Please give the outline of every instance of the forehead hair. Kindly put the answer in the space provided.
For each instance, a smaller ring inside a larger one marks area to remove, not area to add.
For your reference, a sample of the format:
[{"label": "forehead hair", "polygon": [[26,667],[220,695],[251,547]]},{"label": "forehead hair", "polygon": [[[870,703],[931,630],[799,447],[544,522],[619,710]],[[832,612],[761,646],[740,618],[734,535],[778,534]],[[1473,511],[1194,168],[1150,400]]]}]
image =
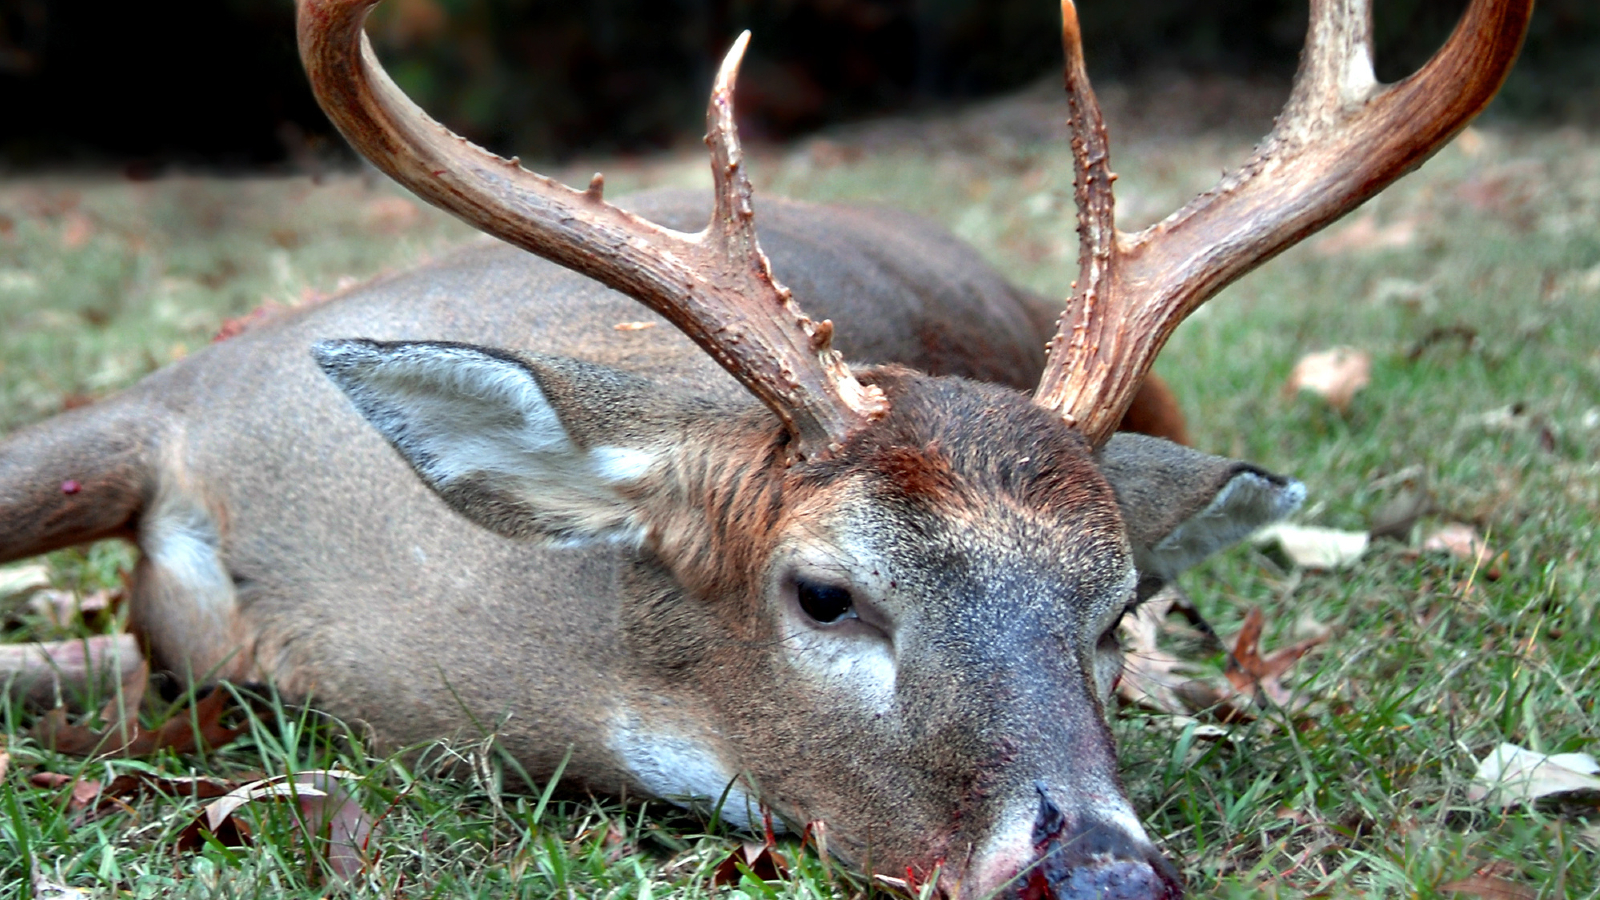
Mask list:
[{"label": "forehead hair", "polygon": [[998,502],[1045,518],[1067,520],[1091,518],[1079,526],[1120,526],[1115,510],[1115,499],[1094,462],[1089,444],[1054,414],[1033,404],[1026,396],[1008,388],[951,377],[929,377],[898,367],[882,367],[863,372],[863,381],[881,386],[889,400],[889,413],[860,432],[833,459],[797,466],[792,476],[817,489],[845,480],[866,485],[877,500],[957,516]]}]

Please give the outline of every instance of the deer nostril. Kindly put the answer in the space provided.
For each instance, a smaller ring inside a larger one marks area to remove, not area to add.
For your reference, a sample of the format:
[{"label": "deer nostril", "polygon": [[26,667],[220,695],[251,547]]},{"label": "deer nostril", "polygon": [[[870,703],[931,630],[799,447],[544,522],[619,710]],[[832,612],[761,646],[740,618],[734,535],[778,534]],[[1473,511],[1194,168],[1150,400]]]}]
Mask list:
[{"label": "deer nostril", "polygon": [[1071,822],[1050,796],[1046,785],[1038,781],[1039,806],[1031,832],[1035,860],[1014,889],[1018,900],[1087,900],[1177,900],[1183,896],[1182,884],[1174,868],[1142,840],[1113,825],[1091,819]]}]

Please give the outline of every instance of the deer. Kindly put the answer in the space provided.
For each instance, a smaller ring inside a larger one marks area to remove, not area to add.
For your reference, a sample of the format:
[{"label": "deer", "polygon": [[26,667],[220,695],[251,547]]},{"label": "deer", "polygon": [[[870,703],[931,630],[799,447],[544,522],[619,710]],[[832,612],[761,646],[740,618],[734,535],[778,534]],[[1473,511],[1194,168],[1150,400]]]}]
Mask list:
[{"label": "deer", "polygon": [[[900,214],[762,200],[760,235],[731,100],[747,34],[734,43],[713,84],[706,122],[713,186],[708,226],[704,199],[655,194],[608,202],[602,176],[575,190],[469,144],[426,116],[385,75],[362,31],[373,0],[298,0],[301,57],[322,107],[356,151],[410,191],[496,238],[212,346],[105,400],[24,429],[0,443],[0,561],[110,536],[138,543],[129,625],[154,663],[194,682],[267,681],[397,748],[493,725],[494,739],[536,779],[556,773],[583,789],[713,807],[732,825],[826,826],[830,853],[870,874],[912,875],[950,898],[1179,898],[1184,881],[1145,831],[1120,782],[1107,710],[1120,667],[1117,621],[1191,565],[1299,507],[1305,486],[1252,465],[1117,429],[1167,338],[1185,317],[1236,279],[1361,204],[1441,148],[1498,92],[1525,35],[1532,0],[1473,0],[1441,49],[1411,77],[1383,86],[1373,76],[1369,0],[1314,0],[1300,69],[1277,125],[1245,164],[1168,218],[1133,235],[1116,229],[1107,133],[1086,74],[1075,5],[1060,2],[1080,246],[1077,281],[1045,338],[1027,300],[947,233]],[[642,315],[669,326],[617,331],[610,324]]]}]

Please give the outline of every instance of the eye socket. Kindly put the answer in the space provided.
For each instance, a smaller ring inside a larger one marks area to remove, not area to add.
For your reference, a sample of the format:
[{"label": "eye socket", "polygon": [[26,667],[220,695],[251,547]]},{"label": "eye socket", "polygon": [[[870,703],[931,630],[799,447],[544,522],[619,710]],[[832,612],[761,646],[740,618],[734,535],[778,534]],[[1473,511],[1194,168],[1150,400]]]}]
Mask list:
[{"label": "eye socket", "polygon": [[849,589],[796,578],[795,584],[798,603],[804,613],[821,624],[832,624],[847,618],[857,618],[853,597]]}]

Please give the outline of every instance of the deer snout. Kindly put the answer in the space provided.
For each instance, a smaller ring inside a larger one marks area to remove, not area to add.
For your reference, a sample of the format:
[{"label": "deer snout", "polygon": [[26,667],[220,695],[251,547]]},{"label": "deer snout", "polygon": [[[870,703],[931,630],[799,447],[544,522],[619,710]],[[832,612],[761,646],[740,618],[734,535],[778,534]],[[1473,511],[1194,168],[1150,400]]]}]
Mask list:
[{"label": "deer snout", "polygon": [[996,847],[992,859],[974,861],[973,878],[963,885],[962,898],[1000,898],[1004,900],[1178,900],[1184,895],[1180,875],[1151,845],[1143,833],[1091,813],[1067,816],[1050,796],[1048,787],[1041,783],[1036,785],[1040,803],[1025,844],[1020,840],[1008,847]]}]

